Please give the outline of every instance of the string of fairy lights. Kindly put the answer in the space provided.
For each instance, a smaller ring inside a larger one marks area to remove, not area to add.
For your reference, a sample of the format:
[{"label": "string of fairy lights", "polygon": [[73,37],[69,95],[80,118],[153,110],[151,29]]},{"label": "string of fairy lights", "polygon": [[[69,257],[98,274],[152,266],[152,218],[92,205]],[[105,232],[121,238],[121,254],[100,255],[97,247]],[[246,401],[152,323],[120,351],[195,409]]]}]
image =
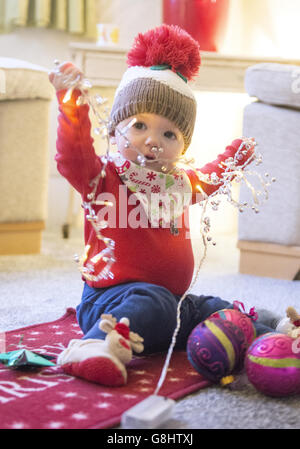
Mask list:
[{"label": "string of fairy lights", "polygon": [[[203,201],[198,203],[202,209],[200,220],[200,230],[204,251],[194,275],[193,280],[189,288],[180,299],[177,309],[177,323],[162,371],[154,394],[158,393],[165,379],[171,356],[176,343],[176,339],[180,326],[180,311],[182,302],[193,288],[207,254],[208,244],[216,245],[211,235],[211,220],[207,213],[208,205],[214,211],[218,211],[223,196],[227,201],[241,213],[248,208],[252,209],[255,213],[259,213],[261,204],[268,199],[268,187],[277,180],[267,173],[263,175],[255,170],[248,168],[250,162],[257,166],[262,164],[262,156],[257,150],[256,142],[251,138],[244,138],[234,157],[229,158],[221,163],[223,171],[220,177],[215,173],[207,174],[202,173],[193,167],[194,160],[183,155],[176,160],[171,170],[167,169],[166,161],[163,157],[163,148],[152,147],[152,151],[155,157],[149,160],[131,143],[127,135],[129,130],[134,124],[137,119],[133,118],[123,129],[116,128],[116,132],[127,141],[125,145],[137,153],[136,163],[143,167],[152,163],[160,163],[162,172],[169,174],[177,173],[187,168],[195,172],[199,180],[198,190],[203,196]],[[115,241],[104,235],[102,231],[108,227],[108,222],[104,220],[100,221],[94,207],[104,206],[113,207],[112,202],[97,200],[96,195],[100,180],[106,176],[106,169],[108,162],[113,160],[111,156],[109,129],[110,121],[107,100],[98,94],[93,96],[88,93],[92,86],[89,80],[83,79],[79,74],[74,80],[72,75],[62,74],[59,61],[55,61],[55,74],[61,77],[62,83],[67,90],[63,100],[64,104],[69,101],[75,88],[81,91],[76,103],[79,107],[84,104],[88,104],[97,122],[97,126],[94,130],[95,135],[107,143],[105,154],[101,157],[102,165],[101,171],[90,183],[92,190],[87,196],[87,200],[82,202],[82,206],[86,213],[86,218],[91,224],[95,232],[96,237],[103,242],[104,248],[89,260],[88,256],[90,248],[87,244],[83,255],[75,258],[82,276],[87,280],[97,282],[103,279],[114,278],[113,267],[116,260],[115,255]],[[232,187],[232,181],[245,185],[250,193],[250,200],[242,202],[234,198]],[[219,185],[218,189],[208,197],[200,186],[201,182],[212,185]],[[95,264],[101,261],[105,263],[104,267],[99,273],[95,273]],[[241,161],[254,146],[254,151],[248,159],[241,165]]]}]

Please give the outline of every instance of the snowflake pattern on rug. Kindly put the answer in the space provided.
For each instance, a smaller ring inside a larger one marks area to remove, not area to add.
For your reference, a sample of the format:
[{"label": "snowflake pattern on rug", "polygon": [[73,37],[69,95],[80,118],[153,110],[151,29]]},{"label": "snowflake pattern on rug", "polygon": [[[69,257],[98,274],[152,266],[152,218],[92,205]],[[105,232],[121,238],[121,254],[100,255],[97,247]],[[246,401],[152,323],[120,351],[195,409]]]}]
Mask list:
[{"label": "snowflake pattern on rug", "polygon": [[[0,429],[75,429],[106,428],[117,426],[120,422],[122,413],[154,392],[158,380],[167,354],[163,353],[149,356],[134,358],[128,367],[128,382],[125,386],[114,388],[106,387],[64,374],[61,367],[57,366],[31,370],[17,370],[0,365]],[[74,309],[68,309],[65,315],[54,322],[39,324],[1,334],[1,349],[7,351],[24,348],[43,354],[51,355],[56,357],[68,344],[71,339],[81,338],[82,332],[77,323]],[[210,385],[190,365],[184,351],[175,351],[173,355],[166,380],[159,394],[175,399],[182,397],[192,392]]]}]

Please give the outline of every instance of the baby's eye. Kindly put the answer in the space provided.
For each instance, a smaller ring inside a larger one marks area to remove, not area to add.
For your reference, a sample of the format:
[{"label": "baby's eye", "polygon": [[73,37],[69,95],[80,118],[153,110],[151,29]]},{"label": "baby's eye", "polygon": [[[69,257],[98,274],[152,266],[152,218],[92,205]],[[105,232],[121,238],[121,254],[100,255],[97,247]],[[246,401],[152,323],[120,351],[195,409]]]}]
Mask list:
[{"label": "baby's eye", "polygon": [[141,130],[146,129],[146,125],[142,122],[140,121],[138,121],[134,123],[133,127],[139,130]]},{"label": "baby's eye", "polygon": [[176,139],[176,134],[174,132],[170,131],[166,131],[164,134],[165,137],[169,139],[174,139],[172,140]]}]

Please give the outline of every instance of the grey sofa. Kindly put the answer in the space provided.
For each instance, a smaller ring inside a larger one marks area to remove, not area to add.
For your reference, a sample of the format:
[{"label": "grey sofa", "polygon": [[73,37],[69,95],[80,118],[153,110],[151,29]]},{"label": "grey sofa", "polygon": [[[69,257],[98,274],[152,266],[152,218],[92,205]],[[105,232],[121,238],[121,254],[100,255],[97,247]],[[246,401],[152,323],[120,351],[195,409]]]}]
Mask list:
[{"label": "grey sofa", "polygon": [[[269,187],[269,199],[260,207],[260,211],[257,215],[250,209],[239,215],[238,232],[238,246],[240,250],[240,273],[287,279],[295,279],[299,277],[300,261],[300,66],[270,63],[263,63],[247,68],[245,79],[245,86],[247,93],[255,100],[245,107],[243,123],[243,135],[255,137],[258,144],[258,149],[263,158],[263,164],[256,168],[264,176],[266,171],[271,176],[276,178],[276,182]],[[241,186],[240,197],[242,201],[247,197],[246,188]]]},{"label": "grey sofa", "polygon": [[48,165],[49,152],[48,148],[49,114],[50,101],[54,95],[54,91],[48,80],[47,70],[42,67],[21,60],[10,58],[0,58],[0,210],[0,254],[19,254],[38,253],[40,249],[42,231],[45,226],[47,211]]}]

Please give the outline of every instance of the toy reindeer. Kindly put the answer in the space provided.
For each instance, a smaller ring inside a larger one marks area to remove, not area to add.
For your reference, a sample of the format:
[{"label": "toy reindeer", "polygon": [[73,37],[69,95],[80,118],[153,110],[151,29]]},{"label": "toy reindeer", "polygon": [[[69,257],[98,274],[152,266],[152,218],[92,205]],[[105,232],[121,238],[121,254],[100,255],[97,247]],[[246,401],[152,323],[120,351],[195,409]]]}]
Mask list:
[{"label": "toy reindeer", "polygon": [[290,307],[287,308],[286,312],[287,316],[289,319],[292,326],[291,330],[289,331],[289,335],[293,338],[298,338],[300,335],[300,316],[294,308],[290,306]]},{"label": "toy reindeer", "polygon": [[130,331],[129,324],[129,319],[124,317],[119,322],[110,314],[102,314],[99,328],[107,334],[105,340],[96,339],[76,340],[71,340],[66,350],[59,355],[57,362],[64,370],[68,374],[84,378],[90,381],[109,386],[120,386],[126,384],[127,380],[127,376],[126,365],[132,360],[133,352],[139,353],[143,351],[143,338],[136,333]]},{"label": "toy reindeer", "polygon": [[278,324],[276,329],[277,331],[288,335],[293,338],[298,338],[300,335],[300,316],[297,312],[293,307],[289,306],[286,310],[286,317],[282,318]]}]

